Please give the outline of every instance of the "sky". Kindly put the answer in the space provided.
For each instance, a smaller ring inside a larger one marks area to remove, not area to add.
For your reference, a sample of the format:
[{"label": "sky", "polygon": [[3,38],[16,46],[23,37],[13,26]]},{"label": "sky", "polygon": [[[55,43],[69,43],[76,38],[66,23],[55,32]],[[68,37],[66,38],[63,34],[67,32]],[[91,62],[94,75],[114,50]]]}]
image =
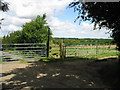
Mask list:
[{"label": "sky", "polygon": [[2,22],[0,33],[0,37],[4,37],[3,36],[15,31],[20,30],[22,30],[22,24],[23,26],[26,22],[30,22],[33,19],[37,17],[37,15],[41,15],[42,16],[45,12],[47,16],[46,20],[53,34],[53,37],[66,38],[110,38],[110,36],[109,34],[105,34],[109,31],[105,29],[107,28],[103,28],[100,30],[93,30],[93,28],[94,24],[92,24],[89,22],[81,22],[80,26],[78,22],[80,21],[74,22],[74,21],[77,16],[77,12],[74,12],[73,8],[67,8],[70,2],[74,1],[72,0],[4,0],[4,1],[9,3],[9,10],[8,12],[4,12],[0,11],[0,19],[3,18],[5,19]]}]

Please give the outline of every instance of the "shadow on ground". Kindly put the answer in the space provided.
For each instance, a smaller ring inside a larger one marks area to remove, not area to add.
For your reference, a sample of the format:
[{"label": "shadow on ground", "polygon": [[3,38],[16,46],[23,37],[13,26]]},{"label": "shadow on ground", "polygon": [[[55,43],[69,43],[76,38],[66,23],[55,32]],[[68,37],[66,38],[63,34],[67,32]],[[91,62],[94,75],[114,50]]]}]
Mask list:
[{"label": "shadow on ground", "polygon": [[100,61],[93,60],[80,58],[65,58],[64,60],[59,59],[55,59],[52,61],[58,61],[56,62],[44,62],[40,61],[32,63],[31,65],[25,68],[20,69],[16,69],[12,71],[7,73],[2,73],[3,77],[11,75],[13,75],[14,76],[10,79],[7,79],[2,83],[3,87],[3,89],[9,89],[16,90],[28,88],[38,89],[41,88],[106,88],[119,87],[119,80],[120,82],[119,76],[120,68],[118,64],[118,60],[115,58],[110,58],[106,60]]}]

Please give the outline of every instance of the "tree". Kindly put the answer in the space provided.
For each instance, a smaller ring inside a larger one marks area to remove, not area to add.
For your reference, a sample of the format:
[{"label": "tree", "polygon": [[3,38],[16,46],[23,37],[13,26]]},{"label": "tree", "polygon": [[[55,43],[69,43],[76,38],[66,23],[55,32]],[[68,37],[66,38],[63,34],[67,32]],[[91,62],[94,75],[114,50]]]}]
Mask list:
[{"label": "tree", "polygon": [[80,20],[81,23],[81,21],[85,21],[87,20],[91,22],[92,23],[94,23],[94,29],[96,29],[96,25],[100,26],[99,27],[100,30],[101,28],[102,27],[106,27],[111,30],[108,30],[112,32],[111,35],[111,37],[113,37],[115,44],[116,42],[117,48],[120,52],[120,16],[118,12],[119,12],[120,8],[120,2],[91,2],[81,3],[77,1],[70,3],[69,6],[70,8],[74,8],[74,11],[77,12],[78,12],[78,16],[79,17],[75,18]]},{"label": "tree", "polygon": [[[3,11],[4,12],[9,10],[8,5],[8,3],[4,2],[3,2],[0,0],[0,11]],[[0,19],[0,25],[2,24],[2,20],[5,20],[3,19],[4,18]],[[0,27],[1,30],[1,26]]]},{"label": "tree", "polygon": [[[24,28],[20,31],[16,31],[11,33],[3,38],[3,43],[46,43],[47,41],[48,30],[48,26],[46,25],[47,23],[45,19],[46,17],[45,13],[42,17],[38,15],[37,18],[28,23],[27,23],[22,26]],[[51,35],[52,35],[51,31],[50,34]]]},{"label": "tree", "polygon": [[9,4],[0,0],[0,11],[6,12],[5,11],[9,10],[8,5]]}]

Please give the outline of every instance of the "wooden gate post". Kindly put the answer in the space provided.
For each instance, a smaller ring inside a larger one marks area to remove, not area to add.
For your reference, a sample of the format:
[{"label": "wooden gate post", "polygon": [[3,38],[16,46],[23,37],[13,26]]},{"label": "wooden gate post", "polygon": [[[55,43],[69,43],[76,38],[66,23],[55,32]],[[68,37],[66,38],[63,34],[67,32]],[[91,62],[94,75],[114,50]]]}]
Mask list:
[{"label": "wooden gate post", "polygon": [[98,54],[98,45],[96,45],[96,54]]},{"label": "wooden gate post", "polygon": [[96,40],[96,56],[98,53],[98,42]]},{"label": "wooden gate post", "polygon": [[49,57],[49,47],[50,35],[50,28],[48,26],[48,35],[47,46],[47,57]]},{"label": "wooden gate post", "polygon": [[65,58],[65,50],[63,42],[63,40],[61,40],[60,45],[60,58]]}]

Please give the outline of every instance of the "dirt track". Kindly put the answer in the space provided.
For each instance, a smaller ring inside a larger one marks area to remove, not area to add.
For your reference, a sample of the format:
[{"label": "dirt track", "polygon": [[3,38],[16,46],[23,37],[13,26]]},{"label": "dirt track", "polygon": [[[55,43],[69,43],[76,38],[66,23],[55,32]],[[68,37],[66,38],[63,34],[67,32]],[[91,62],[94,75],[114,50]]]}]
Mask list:
[{"label": "dirt track", "polygon": [[29,65],[31,65],[26,63],[13,62],[9,62],[5,64],[0,64],[0,68],[2,68],[2,70],[0,70],[0,73],[10,72],[11,71],[18,68],[24,68],[28,66]]},{"label": "dirt track", "polygon": [[[14,90],[16,90],[28,88],[35,88],[33,89],[40,88],[87,88],[85,87],[92,88],[98,88],[111,87],[115,86],[111,83],[113,81],[112,78],[111,79],[110,75],[106,77],[106,75],[105,70],[109,69],[109,71],[111,66],[112,68],[110,69],[115,69],[117,68],[115,64],[116,64],[117,60],[112,61],[104,62],[97,63],[89,60],[71,60],[73,61],[56,62],[50,63],[38,62],[30,64],[12,63],[4,64],[2,65],[3,71],[2,70],[3,84],[2,82],[4,90],[6,88],[8,88]],[[110,79],[112,80],[112,81],[106,81]],[[105,78],[107,78],[106,80],[102,80]],[[104,76],[104,73],[105,75],[105,77],[101,77]],[[112,73],[111,72],[109,73],[107,73],[108,74]],[[113,73],[114,73],[113,71],[112,72]],[[114,79],[115,81],[115,78]]]}]

